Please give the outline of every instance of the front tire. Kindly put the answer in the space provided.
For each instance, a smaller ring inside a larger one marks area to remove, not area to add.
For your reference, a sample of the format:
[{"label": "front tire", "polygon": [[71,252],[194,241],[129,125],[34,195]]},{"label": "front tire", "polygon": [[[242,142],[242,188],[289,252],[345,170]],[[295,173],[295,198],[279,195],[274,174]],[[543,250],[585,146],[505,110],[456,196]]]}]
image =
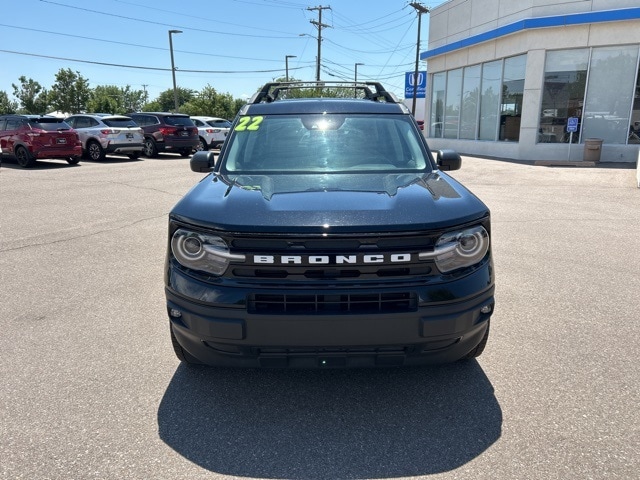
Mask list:
[{"label": "front tire", "polygon": [[187,157],[191,155],[192,151],[191,149],[183,149],[179,152],[182,157]]},{"label": "front tire", "polygon": [[32,157],[26,148],[22,146],[20,146],[15,149],[15,155],[18,163],[21,167],[26,168],[30,168],[34,166],[36,160]]},{"label": "front tire", "polygon": [[98,142],[94,141],[90,141],[87,146],[87,153],[90,160],[95,161],[102,161],[105,159],[106,155],[104,150]]},{"label": "front tire", "polygon": [[73,157],[69,157],[67,160],[68,164],[73,165],[75,165],[79,163],[80,161],[80,156],[75,156]]},{"label": "front tire", "polygon": [[140,156],[141,153],[139,152],[135,152],[127,155],[131,160],[137,160]]},{"label": "front tire", "polygon": [[146,138],[144,144],[144,148],[143,153],[146,157],[153,158],[157,157],[158,153],[157,147],[154,140],[150,138]]}]

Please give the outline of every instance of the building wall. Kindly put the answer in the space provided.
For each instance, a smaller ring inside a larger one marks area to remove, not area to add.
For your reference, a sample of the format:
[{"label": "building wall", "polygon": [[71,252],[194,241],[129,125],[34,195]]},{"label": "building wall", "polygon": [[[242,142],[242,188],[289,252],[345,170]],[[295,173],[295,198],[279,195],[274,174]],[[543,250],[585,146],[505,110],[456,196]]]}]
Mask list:
[{"label": "building wall", "polygon": [[[428,141],[433,148],[453,148],[464,154],[472,154],[530,160],[582,160],[584,144],[545,144],[537,143],[546,51],[563,49],[631,44],[640,44],[640,20],[630,20],[541,28],[521,29],[514,33],[427,58],[426,62],[430,86],[432,77],[435,73],[526,53],[527,61],[520,135],[519,142],[506,142],[432,138]],[[563,0],[452,0],[430,11],[429,51],[481,34],[528,19],[586,12],[639,7],[638,0]],[[638,145],[605,145],[602,150],[602,161],[621,161],[636,162],[638,155]],[[428,91],[425,106],[425,118],[430,119],[430,92]]]}]

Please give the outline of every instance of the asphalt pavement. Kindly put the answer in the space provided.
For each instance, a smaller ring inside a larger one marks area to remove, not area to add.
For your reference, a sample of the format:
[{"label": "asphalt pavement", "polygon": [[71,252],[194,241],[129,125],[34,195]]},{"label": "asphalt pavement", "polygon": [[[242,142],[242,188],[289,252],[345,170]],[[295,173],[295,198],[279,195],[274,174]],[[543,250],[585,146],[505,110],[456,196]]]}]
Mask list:
[{"label": "asphalt pavement", "polygon": [[163,269],[169,209],[204,175],[190,172],[187,159],[165,154],[156,159],[111,158],[101,163],[85,161],[76,166],[45,160],[29,171],[5,160],[0,170],[0,479],[211,479],[220,478],[309,479],[635,479],[640,465],[640,340],[640,192],[632,166],[610,164],[587,167],[550,167],[464,156],[462,169],[451,174],[487,203],[492,212],[492,238],[496,272],[496,307],[489,344],[478,361],[422,368],[307,371],[241,370],[181,367],[172,351],[164,302]]}]

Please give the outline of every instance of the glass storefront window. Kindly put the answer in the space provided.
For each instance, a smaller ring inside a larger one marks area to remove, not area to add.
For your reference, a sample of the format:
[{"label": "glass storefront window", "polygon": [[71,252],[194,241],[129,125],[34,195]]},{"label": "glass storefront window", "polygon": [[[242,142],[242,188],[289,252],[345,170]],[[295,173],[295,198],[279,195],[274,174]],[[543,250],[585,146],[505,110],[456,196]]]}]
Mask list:
[{"label": "glass storefront window", "polygon": [[519,141],[524,89],[524,81],[526,69],[526,55],[521,55],[516,57],[506,58],[504,62],[504,68],[502,86],[502,95],[500,107],[500,121],[499,140],[510,141]]},{"label": "glass storefront window", "polygon": [[462,82],[462,69],[452,70],[447,72],[446,104],[444,128],[444,138],[457,138],[460,113]]},{"label": "glass storefront window", "polygon": [[431,115],[429,133],[430,137],[442,138],[443,134],[444,112],[446,81],[446,72],[441,72],[433,75],[432,86]]},{"label": "glass storefront window", "polygon": [[[570,137],[566,131],[568,117],[576,117],[581,118],[584,98],[589,57],[589,48],[571,50],[553,51],[546,52],[545,73],[540,114],[540,120],[538,134],[538,142],[544,143],[569,142]],[[573,142],[578,142],[579,132],[573,134]]]},{"label": "glass storefront window", "polygon": [[477,122],[479,98],[480,86],[480,81],[481,65],[477,65],[464,68],[463,81],[463,88],[460,127],[460,138],[475,140],[477,132]]},{"label": "glass storefront window", "polygon": [[[589,71],[588,84],[582,126],[582,142],[587,138],[599,138],[610,144],[626,144],[632,132],[629,123],[629,114],[631,110],[635,87],[634,81],[638,62],[638,45],[593,48]],[[612,88],[612,79],[615,79],[615,88]]]},{"label": "glass storefront window", "polygon": [[479,140],[496,140],[498,113],[501,89],[502,69],[502,60],[499,60],[483,64],[482,69],[481,99],[480,103]]},{"label": "glass storefront window", "polygon": [[629,133],[628,142],[630,144],[640,144],[640,67],[639,69],[636,78],[635,90],[631,115],[630,129]]}]

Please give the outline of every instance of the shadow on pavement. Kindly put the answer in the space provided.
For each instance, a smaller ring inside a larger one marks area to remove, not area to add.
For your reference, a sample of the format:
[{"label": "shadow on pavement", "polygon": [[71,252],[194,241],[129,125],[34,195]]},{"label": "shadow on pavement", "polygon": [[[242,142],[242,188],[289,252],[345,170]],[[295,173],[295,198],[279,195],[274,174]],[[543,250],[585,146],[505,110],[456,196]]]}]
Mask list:
[{"label": "shadow on pavement", "polygon": [[159,437],[178,453],[205,469],[222,474],[245,477],[272,478],[343,479],[419,476],[452,470],[474,459],[501,437],[502,413],[490,382],[476,360],[435,367],[394,369],[309,371],[301,370],[238,370],[179,366],[158,408]]}]

